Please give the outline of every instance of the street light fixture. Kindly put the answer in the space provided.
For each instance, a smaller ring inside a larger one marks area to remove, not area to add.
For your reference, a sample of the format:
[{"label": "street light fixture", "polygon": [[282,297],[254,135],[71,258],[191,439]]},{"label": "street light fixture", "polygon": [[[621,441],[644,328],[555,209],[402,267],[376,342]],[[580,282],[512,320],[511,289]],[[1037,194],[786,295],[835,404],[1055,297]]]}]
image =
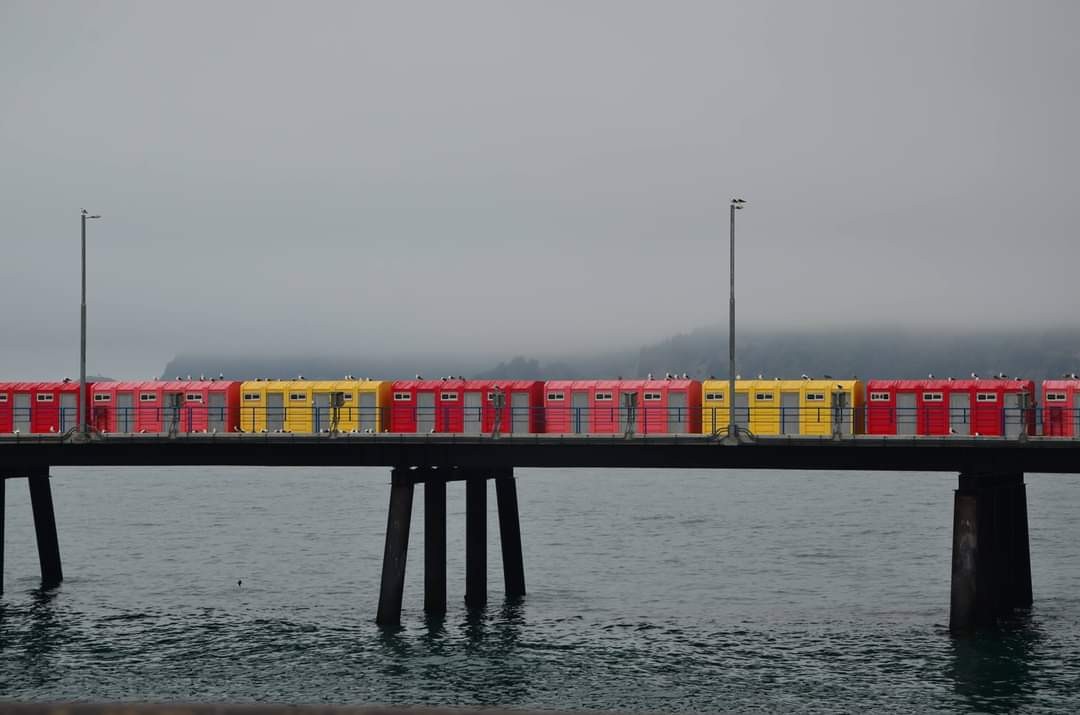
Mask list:
[{"label": "street light fixture", "polygon": [[96,219],[101,219],[101,215],[92,215],[82,208],[81,215],[81,322],[80,345],[80,381],[79,400],[77,410],[78,431],[83,437],[88,437],[88,428],[86,410],[86,221]]},{"label": "street light fixture", "polygon": [[733,441],[738,439],[735,415],[735,261],[735,212],[744,208],[746,202],[740,198],[732,198],[730,205],[730,292],[729,315],[729,382],[728,397],[729,419],[728,432],[729,438]]}]

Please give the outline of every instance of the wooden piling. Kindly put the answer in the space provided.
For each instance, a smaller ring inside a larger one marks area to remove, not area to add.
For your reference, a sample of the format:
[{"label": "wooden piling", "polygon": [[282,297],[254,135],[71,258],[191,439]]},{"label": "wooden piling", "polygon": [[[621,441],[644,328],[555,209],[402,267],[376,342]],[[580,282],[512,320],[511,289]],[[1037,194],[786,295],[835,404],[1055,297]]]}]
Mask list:
[{"label": "wooden piling", "polygon": [[376,622],[381,625],[396,625],[400,623],[414,488],[414,484],[407,469],[394,468],[392,472],[391,491],[379,599]]},{"label": "wooden piling", "polygon": [[519,512],[515,478],[512,467],[496,472],[495,480],[504,578],[506,597],[511,598],[523,597],[526,593],[520,525]]}]

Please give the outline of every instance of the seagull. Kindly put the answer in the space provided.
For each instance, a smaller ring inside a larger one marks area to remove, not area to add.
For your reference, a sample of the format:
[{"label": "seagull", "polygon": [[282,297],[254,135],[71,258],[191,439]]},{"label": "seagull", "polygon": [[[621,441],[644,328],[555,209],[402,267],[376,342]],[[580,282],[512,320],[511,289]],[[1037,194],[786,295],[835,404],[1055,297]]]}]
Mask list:
[{"label": "seagull", "polygon": [[801,375],[801,379],[804,380],[808,380],[810,379],[807,374],[806,375],[805,373]]},{"label": "seagull", "polygon": [[934,379],[934,377],[933,373],[929,373],[928,375],[928,379]]},{"label": "seagull", "polygon": [[685,380],[689,379],[688,376],[688,374],[684,372],[682,375],[682,379]]},{"label": "seagull", "polygon": [[415,377],[416,380],[420,380],[423,379],[421,375],[420,374],[416,374]]},{"label": "seagull", "polygon": [[[647,380],[651,380],[650,381],[654,379],[652,373],[648,373],[647,376]],[[1067,375],[1066,376],[1067,378]]]},{"label": "seagull", "polygon": [[974,379],[979,379],[979,376],[974,372],[971,373],[971,378]]}]

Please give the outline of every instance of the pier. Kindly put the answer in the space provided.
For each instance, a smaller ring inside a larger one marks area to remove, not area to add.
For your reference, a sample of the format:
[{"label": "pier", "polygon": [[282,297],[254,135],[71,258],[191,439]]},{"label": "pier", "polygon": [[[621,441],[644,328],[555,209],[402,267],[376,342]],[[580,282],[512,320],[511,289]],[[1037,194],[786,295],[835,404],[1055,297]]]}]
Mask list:
[{"label": "pier", "polygon": [[[988,626],[1033,601],[1024,473],[1080,473],[1080,440],[935,437],[757,438],[730,445],[708,435],[665,435],[626,437],[579,435],[468,436],[457,434],[406,435],[394,434],[297,435],[293,434],[127,434],[77,438],[49,435],[3,436],[0,441],[0,507],[9,481],[25,479],[29,486],[43,586],[52,587],[63,581],[57,525],[52,502],[49,468],[63,466],[287,466],[388,467],[391,475],[385,546],[376,621],[388,625],[400,623],[413,502],[417,485],[423,490],[425,527],[424,552],[424,610],[432,614],[446,611],[446,489],[464,487],[466,494],[466,605],[481,609],[487,602],[487,504],[489,482],[494,482],[507,598],[520,598],[527,592],[515,468],[600,468],[850,470],[891,472],[901,479],[904,472],[949,472],[959,475],[954,496],[950,614],[950,630],[965,634]],[[3,508],[0,508],[0,589],[2,585]]]}]

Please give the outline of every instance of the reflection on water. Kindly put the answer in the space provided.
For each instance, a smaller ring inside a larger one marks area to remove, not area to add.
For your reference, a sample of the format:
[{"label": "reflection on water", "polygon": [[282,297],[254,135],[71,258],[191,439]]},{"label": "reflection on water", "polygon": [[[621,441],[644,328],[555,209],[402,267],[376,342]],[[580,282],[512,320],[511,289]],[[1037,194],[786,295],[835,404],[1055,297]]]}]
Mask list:
[{"label": "reflection on water", "polygon": [[971,636],[955,637],[950,640],[952,658],[949,676],[954,684],[955,692],[973,709],[989,712],[1010,712],[1032,703],[1035,696],[1038,679],[1033,677],[1032,669],[1040,660],[1040,646],[1046,640],[1038,624],[1028,611],[1022,611],[996,629]]},{"label": "reflection on water", "polygon": [[53,485],[68,581],[54,592],[27,588],[38,569],[27,500],[14,489],[7,509],[7,591],[0,599],[0,698],[41,700],[254,701],[470,705],[688,713],[728,711],[1080,711],[1080,559],[1074,545],[1080,542],[1080,479],[1029,480],[1036,604],[1030,613],[974,638],[952,638],[947,631],[952,482],[936,475],[907,475],[900,481],[869,475],[616,471],[522,471],[518,480],[529,596],[503,599],[497,558],[491,563],[489,603],[483,610],[464,608],[464,525],[459,492],[450,489],[448,540],[448,613],[437,617],[423,614],[422,548],[410,552],[402,626],[380,627],[374,623],[385,524],[386,474],[351,470],[212,470],[58,471]]}]

